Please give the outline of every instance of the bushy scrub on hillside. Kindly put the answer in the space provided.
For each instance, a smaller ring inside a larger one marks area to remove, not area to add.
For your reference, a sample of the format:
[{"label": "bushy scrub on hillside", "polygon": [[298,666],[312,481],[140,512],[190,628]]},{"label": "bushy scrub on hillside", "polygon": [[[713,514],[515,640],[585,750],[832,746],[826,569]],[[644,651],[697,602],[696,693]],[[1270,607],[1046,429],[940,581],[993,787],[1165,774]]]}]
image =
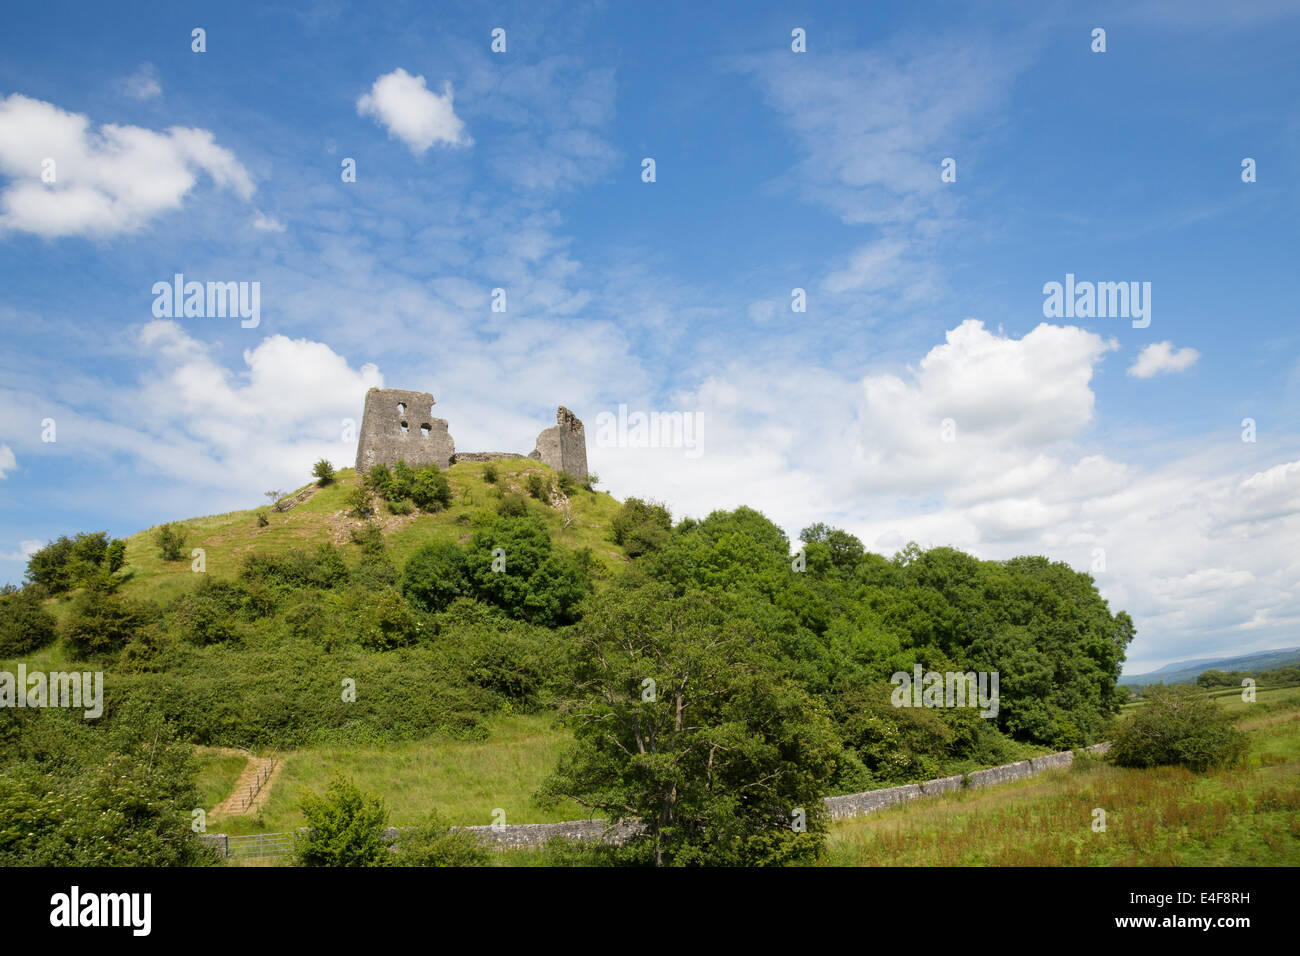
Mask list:
[{"label": "bushy scrub on hillside", "polygon": [[0,657],[21,656],[48,645],[57,637],[57,620],[44,607],[44,589],[39,586],[28,586],[20,589],[9,585],[0,588]]},{"label": "bushy scrub on hillside", "polygon": [[124,597],[112,587],[87,587],[77,594],[64,620],[62,629],[64,638],[75,657],[83,659],[100,658],[116,654],[159,618],[159,608],[151,602],[141,601]]},{"label": "bushy scrub on hillside", "polygon": [[125,542],[120,539],[109,539],[107,532],[80,533],[71,538],[62,535],[31,555],[27,562],[26,577],[29,582],[44,588],[47,593],[57,595],[84,584],[89,580],[103,573],[112,574],[121,568],[125,561]]},{"label": "bushy scrub on hillside", "polygon": [[624,548],[629,557],[637,557],[648,552],[660,550],[667,542],[671,531],[671,514],[665,505],[633,497],[626,500],[611,523],[612,540]]},{"label": "bushy scrub on hillside", "polygon": [[328,589],[343,586],[349,581],[350,573],[345,561],[336,547],[327,542],[312,549],[293,549],[281,554],[256,550],[245,557],[240,573],[241,581],[282,588],[305,588]]},{"label": "bushy scrub on hillside", "polygon": [[167,523],[158,528],[153,537],[154,542],[158,548],[160,557],[165,561],[182,561],[186,556],[184,549],[187,541],[187,536],[184,529],[178,525]]},{"label": "bushy scrub on hillside", "polygon": [[504,517],[525,517],[528,513],[528,507],[526,499],[520,494],[512,492],[502,494],[497,505],[497,513]]},{"label": "bushy scrub on hillside", "polygon": [[194,781],[197,770],[191,746],[179,740],[175,730],[147,702],[131,700],[120,706],[114,716],[89,723],[79,712],[60,709],[30,710],[0,709],[0,866],[190,866],[216,863],[216,856],[190,831],[192,809],[200,805]]},{"label": "bushy scrub on hillside", "polygon": [[365,479],[366,487],[389,504],[390,513],[399,514],[409,513],[405,503],[424,512],[435,513],[451,506],[452,492],[447,476],[435,465],[431,464],[413,470],[403,461],[399,461],[390,469],[387,465],[377,464],[371,468]]},{"label": "bushy scrub on hillside", "polygon": [[1142,768],[1165,765],[1179,765],[1198,771],[1235,763],[1244,756],[1248,743],[1246,736],[1232,724],[1232,717],[1214,701],[1198,694],[1189,687],[1150,689],[1145,696],[1146,701],[1121,723],[1113,738],[1108,757],[1119,766]]},{"label": "bushy scrub on hillside", "polygon": [[333,465],[328,460],[321,458],[313,466],[312,474],[317,480],[318,485],[322,487],[329,485],[335,480],[335,470]]},{"label": "bushy scrub on hillside", "polygon": [[409,559],[403,573],[402,590],[409,600],[430,611],[442,610],[458,597],[470,596],[504,611],[513,617],[549,628],[573,622],[578,604],[589,588],[589,575],[575,558],[554,552],[546,527],[536,519],[504,516],[474,533],[466,549],[449,542],[429,544]]},{"label": "bushy scrub on hillside", "polygon": [[540,500],[545,498],[548,495],[549,487],[547,483],[541,475],[536,473],[531,473],[527,475],[525,482],[525,487],[530,497]]}]

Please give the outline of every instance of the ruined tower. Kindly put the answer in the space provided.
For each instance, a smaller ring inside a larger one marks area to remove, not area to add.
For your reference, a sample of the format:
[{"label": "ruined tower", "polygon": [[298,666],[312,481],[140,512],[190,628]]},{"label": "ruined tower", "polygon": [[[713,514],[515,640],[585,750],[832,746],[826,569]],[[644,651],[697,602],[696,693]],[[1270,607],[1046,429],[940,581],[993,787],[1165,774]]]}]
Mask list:
[{"label": "ruined tower", "polygon": [[446,420],[433,417],[434,398],[431,394],[408,390],[371,388],[367,393],[357,450],[356,467],[358,474],[366,473],[373,465],[381,463],[391,466],[401,459],[413,467],[434,464],[445,470],[456,453]]},{"label": "ruined tower", "polygon": [[541,461],[557,472],[567,472],[581,481],[585,481],[588,476],[584,424],[567,408],[560,406],[557,411],[557,424],[542,431],[537,439],[535,448],[528,457]]}]

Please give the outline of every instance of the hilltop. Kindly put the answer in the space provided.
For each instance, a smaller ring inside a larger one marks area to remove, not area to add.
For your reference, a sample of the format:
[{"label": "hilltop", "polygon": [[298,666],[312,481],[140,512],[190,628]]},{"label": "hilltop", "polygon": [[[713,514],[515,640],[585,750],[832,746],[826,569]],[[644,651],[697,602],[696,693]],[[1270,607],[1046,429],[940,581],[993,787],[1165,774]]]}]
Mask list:
[{"label": "hilltop", "polygon": [[[389,514],[382,506],[371,520],[351,516],[348,496],[362,483],[353,468],[340,469],[325,487],[313,481],[282,497],[275,508],[267,506],[175,521],[186,532],[186,550],[203,549],[206,573],[219,578],[234,578],[245,556],[254,553],[277,555],[326,543],[345,548],[354,532],[371,525],[380,527],[392,561],[399,567],[420,548],[431,543],[468,541],[474,530],[489,525],[496,516],[495,507],[503,494],[519,494],[527,500],[528,514],[543,523],[557,546],[567,549],[591,548],[593,559],[606,571],[613,571],[629,560],[621,547],[610,540],[609,527],[621,504],[607,492],[581,490],[554,503],[528,497],[528,475],[539,475],[553,488],[558,475],[549,467],[535,460],[521,457],[487,462],[468,461],[454,464],[444,471],[453,491],[451,505],[438,513]],[[178,595],[194,582],[190,561],[163,562],[154,541],[157,525],[127,537],[125,594],[162,600]],[[490,468],[499,476],[494,483],[485,482],[485,471]],[[259,527],[258,515],[265,515],[269,524]]]}]

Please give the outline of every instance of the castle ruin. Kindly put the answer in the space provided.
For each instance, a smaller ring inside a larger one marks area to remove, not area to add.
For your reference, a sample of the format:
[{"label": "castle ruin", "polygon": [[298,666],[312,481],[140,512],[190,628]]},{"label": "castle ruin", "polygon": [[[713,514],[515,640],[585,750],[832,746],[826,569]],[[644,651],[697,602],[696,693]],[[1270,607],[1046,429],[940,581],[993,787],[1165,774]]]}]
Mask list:
[{"label": "castle ruin", "polygon": [[371,388],[366,395],[355,465],[358,474],[365,474],[376,464],[395,465],[400,459],[413,468],[431,464],[443,469],[459,461],[486,461],[498,459],[527,457],[541,462],[558,472],[568,472],[580,481],[586,481],[588,475],[584,425],[572,412],[562,406],[557,409],[557,423],[539,433],[533,451],[526,456],[515,453],[485,452],[457,453],[446,420],[433,416],[434,397],[429,393],[398,389]]}]

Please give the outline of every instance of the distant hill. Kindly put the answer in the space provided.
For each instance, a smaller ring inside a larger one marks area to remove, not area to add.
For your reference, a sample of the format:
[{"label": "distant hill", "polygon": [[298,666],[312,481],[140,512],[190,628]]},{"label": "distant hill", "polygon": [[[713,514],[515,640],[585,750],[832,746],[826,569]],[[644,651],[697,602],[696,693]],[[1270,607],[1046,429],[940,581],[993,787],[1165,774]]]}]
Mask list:
[{"label": "distant hill", "polygon": [[1140,674],[1122,676],[1118,682],[1123,685],[1142,685],[1162,682],[1166,684],[1187,683],[1195,681],[1200,674],[1209,670],[1237,671],[1244,670],[1258,671],[1300,664],[1300,647],[1277,649],[1236,657],[1191,659],[1172,663],[1156,670]]}]

